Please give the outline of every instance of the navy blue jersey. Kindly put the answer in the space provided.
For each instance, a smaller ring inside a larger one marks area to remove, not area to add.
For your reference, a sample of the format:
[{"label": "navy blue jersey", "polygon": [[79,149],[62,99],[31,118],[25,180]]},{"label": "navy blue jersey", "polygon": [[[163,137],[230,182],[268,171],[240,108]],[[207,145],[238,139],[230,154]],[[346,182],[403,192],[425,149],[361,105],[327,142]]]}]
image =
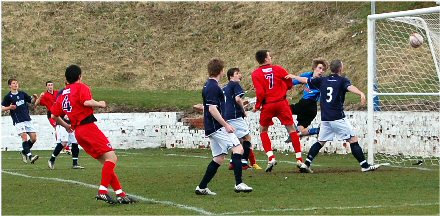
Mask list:
[{"label": "navy blue jersey", "polygon": [[10,92],[4,97],[2,102],[2,106],[7,107],[11,105],[11,104],[16,105],[16,109],[14,110],[9,110],[12,118],[13,122],[14,125],[18,123],[31,120],[29,113],[28,103],[31,103],[32,98],[26,93],[22,91],[19,91],[15,94],[14,94]]},{"label": "navy blue jersey", "polygon": [[336,74],[332,74],[326,77],[321,77],[312,79],[308,78],[308,84],[319,89],[321,93],[320,101],[321,113],[321,121],[331,121],[341,119],[345,117],[344,110],[343,112],[344,107],[345,95],[348,90],[347,89],[351,84],[350,80],[344,77],[342,77]]},{"label": "navy blue jersey", "polygon": [[[304,84],[303,95],[302,99],[308,99],[316,101],[320,100],[319,99],[320,94],[319,89],[315,88],[311,88],[309,84],[307,83],[308,84]],[[305,72],[298,76],[303,77],[312,78],[313,76],[313,72]],[[295,85],[302,84],[302,83],[294,79],[292,81],[294,86]]]},{"label": "navy blue jersey", "polygon": [[215,105],[220,114],[222,113],[222,108],[224,107],[225,99],[223,92],[218,83],[215,79],[208,79],[205,84],[203,88],[202,93],[204,109],[204,121],[205,135],[209,136],[211,134],[215,132],[219,129],[223,127],[211,114],[209,111],[209,106],[211,105]]},{"label": "navy blue jersey", "polygon": [[225,98],[225,105],[223,111],[223,118],[226,120],[234,119],[242,117],[244,117],[244,115],[242,107],[236,102],[235,98],[236,96],[243,97],[245,93],[244,92],[239,82],[231,81],[229,81],[229,82],[223,89],[224,94]]}]

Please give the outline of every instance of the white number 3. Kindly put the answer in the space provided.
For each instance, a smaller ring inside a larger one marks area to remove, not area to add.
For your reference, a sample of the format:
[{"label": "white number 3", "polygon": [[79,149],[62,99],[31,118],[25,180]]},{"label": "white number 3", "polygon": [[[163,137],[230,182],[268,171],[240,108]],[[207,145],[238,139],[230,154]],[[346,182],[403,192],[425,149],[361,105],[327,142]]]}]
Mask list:
[{"label": "white number 3", "polygon": [[328,98],[326,100],[327,102],[331,102],[332,98],[332,97],[333,88],[331,87],[327,87],[327,92],[328,90],[327,94]]}]

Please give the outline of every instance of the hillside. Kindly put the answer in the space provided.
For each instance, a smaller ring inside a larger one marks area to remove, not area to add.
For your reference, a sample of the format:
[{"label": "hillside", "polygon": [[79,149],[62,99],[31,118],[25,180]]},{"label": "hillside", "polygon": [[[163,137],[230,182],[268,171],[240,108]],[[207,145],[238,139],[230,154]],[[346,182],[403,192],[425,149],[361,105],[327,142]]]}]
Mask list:
[{"label": "hillside", "polygon": [[[240,67],[245,75],[244,83],[245,89],[251,90],[250,72],[258,65],[253,58],[256,50],[264,48],[272,51],[275,63],[284,66],[292,73],[308,70],[312,59],[319,56],[329,59],[341,58],[346,64],[346,73],[355,85],[366,91],[367,52],[366,45],[366,18],[370,10],[370,2],[114,2],[2,2],[2,84],[4,88],[9,77],[17,77],[23,86],[43,86],[47,79],[62,84],[65,66],[73,63],[81,65],[85,73],[84,81],[94,87],[153,90],[191,90],[200,89],[206,78],[206,64],[212,57],[219,57],[225,60],[228,67]],[[434,2],[385,2],[377,3],[377,13],[435,6]]]}]

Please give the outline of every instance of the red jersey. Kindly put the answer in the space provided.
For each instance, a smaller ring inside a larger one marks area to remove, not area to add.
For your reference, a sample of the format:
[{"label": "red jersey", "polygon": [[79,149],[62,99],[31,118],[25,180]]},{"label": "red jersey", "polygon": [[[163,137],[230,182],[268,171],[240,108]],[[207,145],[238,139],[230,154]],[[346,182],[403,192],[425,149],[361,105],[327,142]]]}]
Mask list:
[{"label": "red jersey", "polygon": [[286,94],[288,90],[292,88],[293,84],[291,79],[285,79],[284,77],[288,75],[288,72],[283,68],[281,66],[268,64],[269,65],[263,65],[253,71],[252,75],[252,79],[253,83],[256,93],[256,98],[257,98],[255,106],[256,109],[260,109],[263,104],[279,102],[280,101],[286,100]]},{"label": "red jersey", "polygon": [[61,95],[57,98],[56,103],[52,106],[51,111],[55,116],[61,116],[65,113],[69,118],[73,129],[80,124],[80,122],[89,116],[93,114],[93,108],[84,106],[84,102],[92,99],[92,94],[89,87],[83,83],[75,82],[77,83],[70,84],[66,86]]},{"label": "red jersey", "polygon": [[44,106],[48,109],[46,110],[50,110],[50,109],[55,102],[58,95],[58,90],[53,90],[53,92],[52,94],[47,91],[44,94],[41,98],[40,103],[41,106]]}]

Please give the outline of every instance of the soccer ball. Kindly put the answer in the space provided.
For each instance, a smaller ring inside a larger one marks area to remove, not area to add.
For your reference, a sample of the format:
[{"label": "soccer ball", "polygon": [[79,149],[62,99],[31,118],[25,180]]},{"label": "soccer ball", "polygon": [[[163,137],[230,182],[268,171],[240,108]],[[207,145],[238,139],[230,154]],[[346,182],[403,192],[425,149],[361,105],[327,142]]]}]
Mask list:
[{"label": "soccer ball", "polygon": [[410,44],[413,48],[417,48],[421,46],[423,43],[423,38],[420,34],[416,33],[412,33],[410,36],[409,40]]}]

